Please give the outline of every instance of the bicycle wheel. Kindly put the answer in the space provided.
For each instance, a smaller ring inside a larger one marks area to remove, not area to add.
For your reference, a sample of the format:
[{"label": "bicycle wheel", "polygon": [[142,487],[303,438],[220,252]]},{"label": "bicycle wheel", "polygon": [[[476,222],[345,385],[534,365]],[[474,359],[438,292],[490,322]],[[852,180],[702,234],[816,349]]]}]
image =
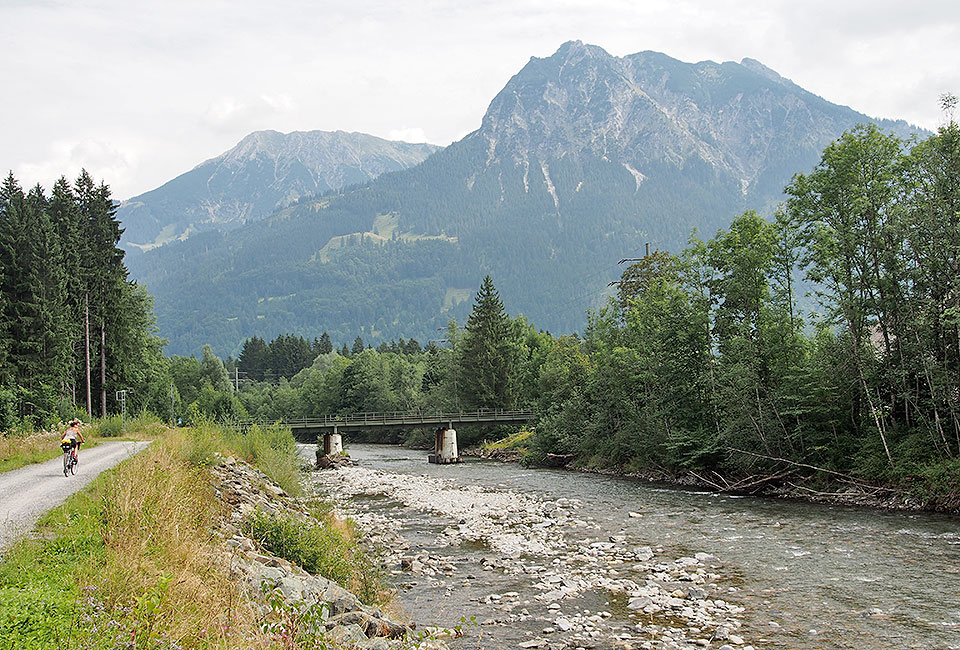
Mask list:
[{"label": "bicycle wheel", "polygon": [[65,477],[68,476],[68,472],[71,464],[70,460],[70,456],[69,452],[64,452],[63,457],[63,473]]},{"label": "bicycle wheel", "polygon": [[70,465],[70,472],[72,475],[75,474],[77,463],[78,465],[78,458],[74,457]]}]

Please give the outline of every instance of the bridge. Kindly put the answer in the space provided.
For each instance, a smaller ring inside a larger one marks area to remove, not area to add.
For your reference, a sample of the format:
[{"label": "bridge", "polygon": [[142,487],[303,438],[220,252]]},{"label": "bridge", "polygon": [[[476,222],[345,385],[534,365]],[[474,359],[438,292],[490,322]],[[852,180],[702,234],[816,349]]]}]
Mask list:
[{"label": "bridge", "polygon": [[471,412],[456,411],[452,412],[439,411],[431,413],[420,411],[365,413],[346,415],[331,415],[301,418],[285,419],[281,423],[290,428],[296,439],[302,442],[311,442],[323,435],[324,453],[331,454],[342,452],[342,432],[351,430],[390,429],[435,426],[435,452],[429,456],[430,462],[445,464],[459,461],[454,424],[495,424],[513,425],[525,423],[535,418],[533,410],[479,409]]}]

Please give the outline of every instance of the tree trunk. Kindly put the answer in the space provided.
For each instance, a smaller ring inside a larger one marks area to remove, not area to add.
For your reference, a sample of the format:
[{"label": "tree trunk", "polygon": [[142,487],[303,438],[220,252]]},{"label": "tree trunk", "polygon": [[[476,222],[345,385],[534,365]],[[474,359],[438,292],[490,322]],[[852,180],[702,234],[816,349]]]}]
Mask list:
[{"label": "tree trunk", "polygon": [[100,363],[101,413],[101,417],[105,418],[107,414],[106,403],[107,405],[106,376],[106,358],[105,335],[105,326],[104,319],[101,319],[100,328],[101,341],[100,346]]},{"label": "tree trunk", "polygon": [[84,321],[85,343],[85,367],[86,389],[86,408],[88,417],[92,417],[91,375],[90,358],[90,343],[89,320],[89,312],[88,295],[85,295],[85,308]]}]

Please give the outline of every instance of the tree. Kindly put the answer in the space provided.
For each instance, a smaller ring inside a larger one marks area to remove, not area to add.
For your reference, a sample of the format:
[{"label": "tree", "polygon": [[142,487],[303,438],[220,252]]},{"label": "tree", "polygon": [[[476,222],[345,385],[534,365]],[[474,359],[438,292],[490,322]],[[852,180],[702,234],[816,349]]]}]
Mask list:
[{"label": "tree", "polygon": [[518,396],[513,378],[515,350],[510,339],[511,331],[510,321],[491,278],[487,274],[476,296],[473,309],[467,321],[462,350],[459,355],[461,404],[467,408],[513,408],[517,405]]},{"label": "tree", "polygon": [[894,227],[897,190],[896,175],[902,145],[895,136],[882,134],[875,125],[861,125],[846,133],[825,150],[816,169],[809,175],[798,174],[786,189],[788,195],[787,208],[799,231],[807,252],[804,259],[810,279],[826,287],[822,294],[833,321],[843,324],[848,332],[850,345],[849,360],[856,373],[860,401],[855,405],[854,426],[862,427],[860,403],[868,404],[871,424],[876,428],[891,468],[893,460],[886,434],[882,411],[868,379],[870,360],[869,350],[871,330],[875,327],[882,338],[886,359],[900,355],[892,348],[902,338],[903,308],[900,292],[900,258],[895,247],[887,245]]},{"label": "tree", "polygon": [[321,336],[319,341],[318,350],[318,354],[328,354],[333,351],[332,343],[330,337],[326,331],[324,331]]},{"label": "tree", "polygon": [[246,376],[248,378],[255,381],[263,381],[266,373],[269,367],[270,359],[270,352],[265,340],[258,336],[255,336],[244,341],[238,361],[238,366]]},{"label": "tree", "polygon": [[207,381],[214,390],[223,393],[230,393],[233,389],[222,361],[214,354],[210,345],[204,345],[202,349],[201,370],[201,378]]},{"label": "tree", "polygon": [[358,355],[364,351],[365,349],[364,343],[361,337],[357,336],[353,344],[351,351],[352,355]]}]

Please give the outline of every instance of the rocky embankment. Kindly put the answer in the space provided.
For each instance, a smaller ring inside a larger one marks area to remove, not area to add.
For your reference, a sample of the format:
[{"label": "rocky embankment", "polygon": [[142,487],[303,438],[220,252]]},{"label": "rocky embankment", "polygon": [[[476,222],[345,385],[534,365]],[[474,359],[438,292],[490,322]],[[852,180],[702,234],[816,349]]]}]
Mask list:
[{"label": "rocky embankment", "polygon": [[[303,621],[319,620],[327,647],[334,648],[346,647],[364,650],[387,650],[412,647],[439,650],[447,647],[436,638],[445,631],[414,632],[414,626],[394,621],[378,609],[363,605],[355,595],[335,583],[320,576],[309,574],[300,567],[259,548],[256,541],[242,534],[242,522],[254,512],[288,515],[306,521],[309,515],[300,501],[291,497],[260,471],[231,457],[224,459],[213,467],[216,494],[219,500],[227,506],[228,514],[219,531],[223,538],[220,560],[231,577],[243,588],[265,621],[278,617],[278,604],[290,619],[298,617]],[[302,615],[309,612],[317,615]]]},{"label": "rocky embankment", "polygon": [[[484,648],[607,648],[681,650],[706,647],[726,650],[751,649],[738,634],[743,609],[725,599],[737,589],[720,585],[722,565],[718,558],[702,553],[669,558],[661,547],[630,547],[623,537],[598,538],[586,505],[574,499],[546,500],[506,489],[491,490],[423,476],[390,474],[361,467],[346,467],[312,475],[318,490],[335,497],[340,507],[364,528],[372,545],[384,550],[383,561],[399,578],[413,573],[421,577],[422,589],[452,600],[469,592],[467,616],[476,616]],[[360,504],[382,502],[383,496],[400,503],[410,518],[441,527],[429,551],[413,548],[397,518]],[[479,559],[463,553],[443,552],[456,547],[485,549]],[[491,585],[514,584],[509,591],[492,592]],[[584,606],[589,603],[600,603],[593,611]]]}]

